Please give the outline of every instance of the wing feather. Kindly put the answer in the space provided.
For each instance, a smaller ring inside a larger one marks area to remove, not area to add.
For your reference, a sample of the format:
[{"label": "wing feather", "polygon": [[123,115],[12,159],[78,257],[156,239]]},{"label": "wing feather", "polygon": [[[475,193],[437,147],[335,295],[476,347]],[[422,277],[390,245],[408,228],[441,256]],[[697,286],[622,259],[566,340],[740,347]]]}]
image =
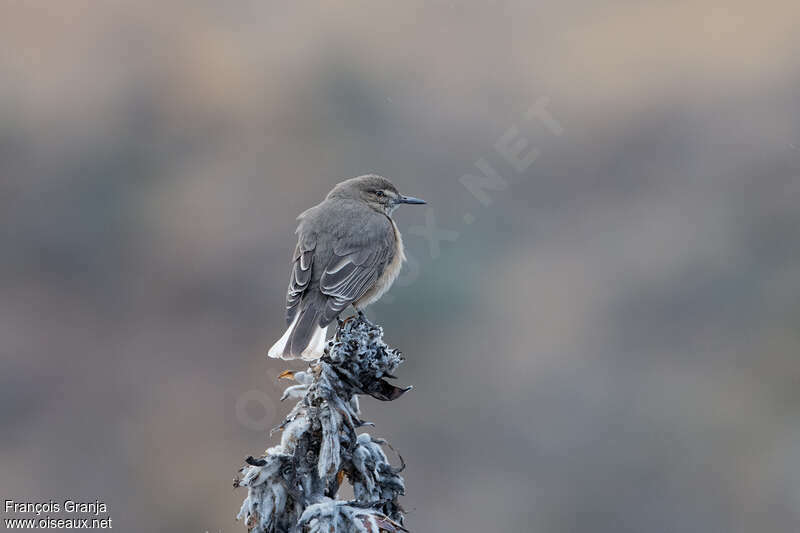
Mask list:
[{"label": "wing feather", "polygon": [[386,239],[376,239],[375,241],[358,246],[340,247],[339,252],[346,250],[344,257],[335,251],[320,280],[320,289],[322,293],[329,297],[324,315],[326,319],[336,316],[350,304],[361,298],[374,284],[383,271],[392,252],[393,241]]},{"label": "wing feather", "polygon": [[360,299],[375,283],[393,257],[395,245],[394,228],[389,218],[351,202],[331,204],[327,201],[301,214],[298,229],[298,243],[292,258],[292,270],[287,294],[286,309],[287,323],[291,323],[302,307],[308,291],[318,289],[323,297],[319,302],[320,324],[327,325],[350,304]]},{"label": "wing feather", "polygon": [[314,251],[316,247],[316,239],[312,236],[301,236],[298,241],[293,257],[292,270],[290,278],[290,282],[287,290],[286,311],[286,317],[287,323],[291,323],[296,314],[303,294],[311,281],[312,275],[312,269],[314,261]]}]

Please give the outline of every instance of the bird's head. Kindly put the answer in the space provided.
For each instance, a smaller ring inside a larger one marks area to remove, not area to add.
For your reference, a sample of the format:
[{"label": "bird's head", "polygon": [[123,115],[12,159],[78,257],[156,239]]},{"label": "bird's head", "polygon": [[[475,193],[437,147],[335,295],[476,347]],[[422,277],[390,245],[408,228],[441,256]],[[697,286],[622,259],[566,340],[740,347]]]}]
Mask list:
[{"label": "bird's head", "polygon": [[334,188],[329,194],[327,198],[344,198],[359,201],[364,203],[374,210],[390,215],[400,204],[426,204],[424,200],[400,194],[397,189],[388,179],[377,175],[371,174],[349,179],[338,184]]}]

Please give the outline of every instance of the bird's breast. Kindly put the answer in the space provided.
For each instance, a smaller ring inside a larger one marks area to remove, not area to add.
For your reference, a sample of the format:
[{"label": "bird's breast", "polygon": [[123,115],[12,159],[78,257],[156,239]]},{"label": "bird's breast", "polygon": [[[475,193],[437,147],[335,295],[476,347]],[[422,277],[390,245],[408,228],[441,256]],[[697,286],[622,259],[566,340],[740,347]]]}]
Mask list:
[{"label": "bird's breast", "polygon": [[381,298],[390,288],[398,276],[402,268],[402,264],[406,259],[402,237],[394,221],[390,219],[394,233],[395,241],[395,250],[392,258],[378,278],[375,283],[354,305],[358,308],[362,308],[367,306]]}]

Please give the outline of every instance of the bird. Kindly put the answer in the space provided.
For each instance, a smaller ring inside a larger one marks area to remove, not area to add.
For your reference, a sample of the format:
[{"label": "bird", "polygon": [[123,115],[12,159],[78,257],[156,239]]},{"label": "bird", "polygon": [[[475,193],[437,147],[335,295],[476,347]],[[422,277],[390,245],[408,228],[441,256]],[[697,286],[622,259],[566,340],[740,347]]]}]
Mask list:
[{"label": "bird", "polygon": [[286,298],[286,332],[267,352],[270,358],[315,360],[324,354],[328,325],[350,305],[362,316],[364,308],[380,299],[395,281],[406,258],[401,234],[391,214],[401,204],[425,204],[425,200],[400,194],[397,188],[388,178],[373,173],[344,180],[335,186],[321,203],[298,215],[297,242],[292,258],[291,271]]}]

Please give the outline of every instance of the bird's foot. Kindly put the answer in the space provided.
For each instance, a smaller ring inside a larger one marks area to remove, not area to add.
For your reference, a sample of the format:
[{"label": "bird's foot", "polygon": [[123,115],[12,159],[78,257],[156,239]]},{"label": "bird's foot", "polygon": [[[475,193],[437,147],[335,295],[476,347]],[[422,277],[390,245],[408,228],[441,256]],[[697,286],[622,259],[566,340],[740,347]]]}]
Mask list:
[{"label": "bird's foot", "polygon": [[335,337],[338,341],[339,333],[346,324],[352,320],[356,320],[360,322],[369,322],[366,317],[363,311],[355,308],[357,314],[349,316],[342,320],[339,316],[336,317],[338,325],[337,326],[337,333]]},{"label": "bird's foot", "polygon": [[366,316],[364,311],[362,310],[358,310],[357,308],[357,315],[352,318],[357,318],[358,322],[367,324],[371,326],[374,325]]},{"label": "bird's foot", "polygon": [[346,324],[351,320],[355,318],[354,316],[348,316],[347,318],[343,319],[337,316],[337,320],[338,324],[335,336],[334,338],[338,341],[340,333]]}]

